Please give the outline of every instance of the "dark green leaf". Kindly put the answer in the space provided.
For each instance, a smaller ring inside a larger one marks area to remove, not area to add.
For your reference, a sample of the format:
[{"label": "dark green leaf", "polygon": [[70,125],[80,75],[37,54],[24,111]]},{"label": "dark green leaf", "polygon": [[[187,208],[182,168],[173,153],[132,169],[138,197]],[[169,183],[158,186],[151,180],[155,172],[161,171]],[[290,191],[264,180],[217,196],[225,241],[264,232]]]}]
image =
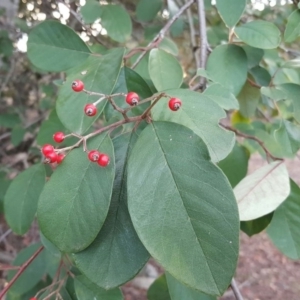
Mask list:
[{"label": "dark green leaf", "polygon": [[1,113],[0,118],[0,125],[1,127],[12,128],[21,123],[21,121],[18,115],[17,114],[9,113]]},{"label": "dark green leaf", "polygon": [[293,259],[300,259],[300,238],[299,234],[300,222],[300,189],[294,181],[290,180],[291,187],[291,191],[288,197],[275,212],[272,220],[267,230],[268,234],[275,246],[287,256]]},{"label": "dark green leaf", "polygon": [[102,9],[100,5],[99,1],[93,0],[87,0],[85,5],[84,6],[80,8],[80,12],[85,23],[87,24],[91,24],[101,17]]},{"label": "dark green leaf", "polygon": [[202,293],[198,291],[192,289],[181,283],[168,273],[166,273],[167,284],[168,286],[170,295],[172,300],[181,300],[185,299],[192,300],[216,300],[216,297],[210,296]]},{"label": "dark green leaf", "polygon": [[168,98],[163,98],[156,104],[152,110],[152,116],[154,120],[174,122],[181,124],[193,130],[197,135],[201,137],[208,147],[212,161],[219,161],[225,158],[231,151],[234,145],[234,135],[232,132],[226,131],[218,125],[220,120],[226,116],[224,111],[215,103],[208,98],[198,93],[189,90],[179,89],[174,90],[169,90],[168,95],[182,99],[182,106],[177,112],[171,111],[168,107]]},{"label": "dark green leaf", "polygon": [[114,40],[121,43],[125,42],[131,35],[132,27],[131,21],[130,17],[125,9],[120,5],[113,5],[109,4],[107,5],[103,5],[102,8],[103,11],[101,17],[101,24],[106,30],[109,37]]},{"label": "dark green leaf", "polygon": [[215,48],[210,55],[208,59],[206,68],[209,75],[211,79],[215,82],[219,83],[230,90],[235,96],[239,93],[247,79],[247,57],[245,52],[242,48],[235,45],[229,44],[231,45],[221,45]]},{"label": "dark green leaf", "polygon": [[149,288],[147,292],[147,299],[150,300],[172,300],[169,293],[167,282],[165,274],[163,274],[155,280]]},{"label": "dark green leaf", "polygon": [[257,219],[249,221],[242,221],[241,224],[241,230],[251,237],[252,236],[259,233],[265,229],[270,223],[272,219],[273,215],[273,213],[271,213]]},{"label": "dark green leaf", "polygon": [[74,280],[74,285],[76,293],[78,300],[92,300],[90,299],[97,300],[121,300],[123,299],[121,290],[117,288],[116,289],[108,290],[103,289],[98,286],[87,279],[86,277],[81,275],[81,276],[76,277]]},{"label": "dark green leaf", "polygon": [[227,289],[236,267],[238,252],[238,245],[239,223],[236,201],[229,183],[223,173],[209,159],[209,154],[206,146],[203,141],[190,130],[182,125],[168,122],[154,122],[146,127],[140,136],[133,149],[129,160],[128,171],[128,199],[129,211],[135,228],[142,242],[153,257],[170,273],[176,278],[190,287],[209,294],[220,295]]},{"label": "dark green leaf", "polygon": [[182,83],[183,79],[183,73],[181,65],[178,62],[172,55],[168,53],[163,50],[157,49],[153,49],[150,51],[149,64],[149,71],[150,77],[154,84],[157,90],[160,91],[168,89],[180,87]]},{"label": "dark green leaf", "polygon": [[38,200],[44,186],[46,177],[44,165],[40,164],[32,166],[23,172],[18,175],[13,181],[10,186],[5,196],[4,203],[4,208],[6,221],[14,232],[20,235],[22,235],[28,231],[34,219],[36,213]]},{"label": "dark green leaf", "polygon": [[279,30],[273,23],[261,20],[256,20],[244,24],[234,29],[236,35],[244,42],[249,45],[253,47],[264,49],[271,49],[276,48],[279,46],[281,39]]},{"label": "dark green leaf", "polygon": [[271,80],[271,76],[269,72],[264,68],[259,66],[257,66],[249,70],[249,72],[253,77],[256,83],[262,86],[269,86]]},{"label": "dark green leaf", "polygon": [[247,175],[248,167],[249,153],[246,148],[245,148],[237,143],[236,143],[231,153],[223,160],[218,163],[219,168],[220,167],[227,177],[232,187],[234,187]]},{"label": "dark green leaf", "polygon": [[216,0],[216,4],[218,11],[222,18],[225,24],[229,27],[233,27],[237,24],[243,13],[245,9],[247,0],[226,0],[228,1],[220,0]]},{"label": "dark green leaf", "polygon": [[145,264],[149,258],[149,254],[140,241],[133,227],[128,211],[127,204],[126,175],[127,159],[129,155],[137,137],[136,133],[128,133],[119,136],[113,140],[114,144],[116,161],[116,173],[110,209],[103,227],[94,242],[88,248],[81,252],[74,255],[74,259],[77,266],[91,281],[106,289],[110,289],[119,286],[133,278]]},{"label": "dark green leaf", "polygon": [[80,149],[74,149],[68,154],[63,163],[59,166],[45,186],[40,198],[38,206],[38,219],[41,230],[44,235],[48,239],[63,252],[77,252],[82,250],[91,244],[96,237],[105,220],[109,207],[114,175],[114,158],[112,142],[106,134],[102,134],[88,141],[88,149],[97,149],[110,156],[111,162],[109,166],[105,168],[101,168],[97,163],[93,163],[89,161],[86,154]]},{"label": "dark green leaf", "polygon": [[300,12],[299,10],[295,10],[288,18],[286,28],[284,34],[284,40],[286,43],[290,43],[296,40],[300,35]]},{"label": "dark green leaf", "polygon": [[35,66],[43,70],[57,72],[64,71],[84,62],[90,56],[90,50],[77,34],[69,27],[60,23],[60,22],[52,20],[48,20],[39,24],[30,32],[27,45],[28,49],[27,53],[30,60]]},{"label": "dark green leaf", "polygon": [[262,59],[264,54],[264,50],[257,48],[252,47],[248,45],[247,45],[242,46],[242,47],[246,53],[248,61],[248,68],[250,69],[258,65],[259,65],[259,63]]},{"label": "dark green leaf", "polygon": [[107,53],[107,54],[100,57],[91,56],[84,64],[76,67],[69,71],[67,79],[63,86],[60,88],[56,106],[57,114],[63,125],[73,133],[82,134],[88,130],[102,111],[107,101],[103,101],[97,105],[98,113],[96,117],[89,117],[84,114],[84,106],[88,103],[92,103],[100,98],[99,96],[91,96],[85,93],[75,93],[71,87],[73,80],[78,79],[83,81],[85,85],[85,89],[89,91],[106,94],[110,94],[114,89],[119,77],[124,52],[124,48],[115,48]]},{"label": "dark green leaf", "polygon": [[[21,295],[32,289],[42,278],[45,272],[46,264],[46,253],[44,249],[32,262],[24,271],[18,278],[13,285],[10,290],[13,294]],[[34,244],[24,249],[19,252],[16,258],[13,262],[12,265],[16,266],[20,266],[28,260],[38,249],[42,245],[38,243],[39,244]],[[16,274],[17,270],[12,270],[8,272],[8,281],[12,279],[12,277]]]},{"label": "dark green leaf", "polygon": [[26,132],[26,130],[20,126],[15,126],[11,132],[11,141],[12,143],[15,147],[19,145],[22,141]]},{"label": "dark green leaf", "polygon": [[152,1],[146,0],[140,0],[137,5],[136,10],[137,19],[144,22],[148,22],[153,20],[162,7],[163,3],[163,1],[161,0],[150,0]]}]

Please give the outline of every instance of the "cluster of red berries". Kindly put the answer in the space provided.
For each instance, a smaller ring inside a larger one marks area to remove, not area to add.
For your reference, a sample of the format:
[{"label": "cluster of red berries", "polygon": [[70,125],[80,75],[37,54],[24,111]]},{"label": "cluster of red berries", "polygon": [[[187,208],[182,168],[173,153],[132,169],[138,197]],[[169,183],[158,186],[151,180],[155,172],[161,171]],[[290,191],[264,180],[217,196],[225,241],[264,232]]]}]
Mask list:
[{"label": "cluster of red berries", "polygon": [[49,144],[45,144],[42,148],[41,150],[43,154],[45,157],[45,163],[56,163],[60,164],[63,160],[65,156],[64,154],[60,153],[56,153],[54,148],[53,145]]},{"label": "cluster of red berries", "polygon": [[[126,96],[125,100],[127,101],[125,102],[131,106],[133,106],[137,105],[140,99],[138,94],[134,92],[129,92]],[[95,104],[86,104],[85,108],[84,106],[84,111],[87,116],[95,116],[97,113],[97,108]],[[177,111],[181,106],[181,100],[177,98],[171,98],[169,101],[169,108],[173,111]],[[72,83],[72,89],[76,92],[80,92],[84,90],[84,83],[80,80],[74,80]]]},{"label": "cluster of red berries", "polygon": [[96,150],[92,150],[88,152],[88,159],[92,162],[97,162],[101,167],[105,167],[110,163],[110,159],[109,156]]}]

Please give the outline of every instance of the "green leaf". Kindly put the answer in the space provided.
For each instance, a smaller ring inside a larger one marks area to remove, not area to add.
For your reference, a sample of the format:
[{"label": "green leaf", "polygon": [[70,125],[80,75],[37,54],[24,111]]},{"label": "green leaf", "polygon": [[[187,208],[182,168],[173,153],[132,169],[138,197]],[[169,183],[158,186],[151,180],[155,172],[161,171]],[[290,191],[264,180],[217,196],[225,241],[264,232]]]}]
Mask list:
[{"label": "green leaf", "polygon": [[245,43],[253,47],[264,49],[271,49],[276,48],[279,46],[281,39],[279,30],[273,23],[261,20],[256,20],[244,24],[234,29],[236,35]]},{"label": "green leaf", "polygon": [[292,123],[292,122],[286,120],[282,120],[280,126],[274,133],[275,138],[277,142],[281,145],[284,155],[288,157],[293,157],[298,151],[300,147],[300,126]]},{"label": "green leaf", "polygon": [[241,230],[251,237],[252,236],[259,233],[265,229],[270,223],[272,219],[273,215],[273,213],[271,213],[257,219],[249,221],[242,221],[241,224]]},{"label": "green leaf", "polygon": [[275,212],[272,220],[267,230],[269,236],[276,247],[284,254],[292,259],[300,259],[300,238],[299,234],[300,220],[300,188],[294,181],[290,180],[291,188],[290,194],[287,198]]},{"label": "green leaf", "polygon": [[288,18],[287,23],[284,34],[284,40],[286,43],[290,43],[296,40],[300,35],[300,11],[298,10],[293,11],[291,14]]},{"label": "green leaf", "polygon": [[82,134],[87,131],[101,113],[107,101],[103,101],[97,105],[98,114],[94,117],[89,117],[84,114],[84,106],[88,103],[92,103],[100,98],[99,96],[91,96],[83,92],[75,94],[71,87],[73,80],[78,79],[83,81],[85,85],[85,89],[89,91],[105,94],[111,94],[114,89],[119,77],[124,53],[124,48],[117,48],[108,52],[107,54],[100,57],[90,56],[87,61],[69,71],[67,79],[62,87],[60,88],[56,105],[57,114],[63,125],[73,133]]},{"label": "green leaf", "polygon": [[6,173],[0,171],[0,213],[4,212],[3,211],[3,207],[4,197],[9,186],[11,182],[12,181],[8,179]]},{"label": "green leaf", "polygon": [[22,141],[26,132],[26,130],[20,126],[15,126],[11,132],[11,142],[15,147],[19,145]]},{"label": "green leaf", "polygon": [[245,178],[233,189],[236,197],[239,209],[240,221],[246,221],[256,219],[265,215],[275,210],[287,197],[290,191],[289,179],[287,170],[284,163],[276,161],[260,168]]},{"label": "green leaf", "polygon": [[181,283],[168,273],[166,273],[167,284],[168,286],[170,295],[172,300],[181,300],[185,299],[192,300],[216,300],[216,297],[210,296],[202,293],[198,291],[192,289]]},{"label": "green leaf", "polygon": [[152,1],[146,0],[140,0],[137,5],[136,10],[137,19],[144,22],[148,22],[153,20],[162,7],[163,3],[163,1],[161,0],[150,0]]},{"label": "green leaf", "polygon": [[246,148],[236,143],[231,153],[223,160],[218,163],[219,168],[220,167],[227,177],[232,187],[234,187],[247,175],[248,167],[249,153]]},{"label": "green leaf", "polygon": [[39,24],[33,28],[29,35],[27,44],[28,48],[27,52],[30,60],[35,66],[43,70],[48,71],[57,72],[64,71],[82,63],[90,56],[90,50],[77,34],[69,27],[60,23],[60,22],[52,20],[48,20]]},{"label": "green leaf", "polygon": [[236,267],[238,248],[239,222],[236,201],[229,183],[221,171],[210,160],[207,148],[203,141],[190,130],[182,125],[168,122],[154,122],[147,126],[138,139],[132,151],[128,165],[128,205],[133,224],[142,242],[153,257],[174,277],[190,287],[214,295],[221,295],[227,289]]},{"label": "green leaf", "polygon": [[262,95],[264,95],[275,101],[280,101],[278,100],[286,99],[286,96],[284,92],[274,87],[262,87],[260,90]]},{"label": "green leaf", "polygon": [[300,58],[295,58],[297,59],[294,59],[284,62],[282,66],[284,68],[300,68]]},{"label": "green leaf", "polygon": [[237,97],[239,102],[240,108],[240,112],[244,117],[249,118],[253,117],[255,114],[259,101],[261,98],[260,90],[257,88],[253,86],[247,81],[243,87],[241,91]]},{"label": "green leaf", "polygon": [[157,49],[153,49],[150,51],[149,62],[149,71],[150,77],[154,84],[155,88],[159,91],[174,88],[180,87],[182,83],[183,79],[183,73],[181,65],[178,62],[172,55],[168,53],[163,50]]},{"label": "green leaf", "polygon": [[292,100],[294,109],[294,117],[299,123],[300,121],[300,102],[299,98],[300,92],[300,85],[292,83],[286,83],[278,86],[277,87],[285,93],[288,100]]},{"label": "green leaf", "polygon": [[[32,262],[17,279],[10,289],[11,292],[18,295],[21,295],[32,289],[42,278],[45,272],[46,262],[45,258],[46,253],[44,249]],[[33,244],[26,248],[20,251],[15,259],[12,264],[14,266],[20,266],[28,260],[38,249],[42,245],[39,243],[37,244]],[[9,270],[7,280],[10,281],[17,272],[17,270]]]},{"label": "green leaf", "polygon": [[246,6],[246,0],[226,0],[228,1],[220,0],[216,0],[216,6],[221,17],[226,25],[230,28],[235,26],[238,22],[243,14],[244,11]]},{"label": "green leaf", "polygon": [[110,208],[105,222],[95,241],[85,250],[74,255],[74,259],[77,267],[92,281],[98,285],[106,289],[110,289],[121,285],[133,278],[145,264],[149,258],[149,254],[140,241],[134,229],[128,212],[127,203],[126,176],[127,160],[137,136],[135,133],[128,133],[119,136],[113,140],[114,144],[116,161],[116,173]]},{"label": "green leaf", "polygon": [[172,300],[170,296],[167,283],[166,276],[167,275],[163,274],[155,280],[149,288],[147,292],[147,299],[150,300]]},{"label": "green leaf", "polygon": [[170,39],[165,37],[160,43],[159,42],[158,48],[163,50],[175,56],[176,56],[180,53],[179,52],[178,48],[175,42]]},{"label": "green leaf", "polygon": [[97,300],[121,300],[123,299],[121,290],[117,288],[116,289],[108,290],[103,289],[99,287],[90,281],[84,276],[79,276],[74,279],[74,285],[76,293],[78,300],[92,300],[90,299]]},{"label": "green leaf", "polygon": [[63,163],[59,166],[45,186],[40,198],[38,205],[38,219],[41,231],[45,236],[48,239],[63,252],[77,252],[82,250],[91,244],[96,237],[102,226],[106,217],[109,207],[114,175],[114,158],[112,142],[107,134],[102,134],[88,141],[87,145],[88,149],[98,149],[103,153],[107,153],[110,157],[111,162],[108,167],[102,168],[98,165],[89,161],[86,154],[80,149],[74,149],[68,154]]},{"label": "green leaf", "polygon": [[252,47],[248,45],[247,45],[242,46],[242,47],[246,53],[248,61],[248,68],[250,69],[256,66],[258,66],[264,55],[264,50],[257,48]]},{"label": "green leaf", "polygon": [[226,110],[235,109],[239,109],[239,105],[238,101],[232,93],[226,88],[219,84],[211,84],[203,93],[203,94],[215,102],[221,107]]},{"label": "green leaf", "polygon": [[203,139],[209,150],[212,161],[219,161],[225,158],[231,151],[234,145],[234,139],[235,135],[231,132],[225,130],[219,126],[219,120],[226,116],[225,112],[215,103],[203,95],[189,90],[179,89],[167,91],[169,96],[180,98],[182,101],[182,106],[178,111],[174,112],[167,108],[169,99],[167,98],[160,99],[158,103],[152,108],[152,119],[158,121],[167,121],[181,124],[191,129],[199,136]]},{"label": "green leaf", "polygon": [[[257,66],[249,70],[249,72],[253,77],[256,83],[262,86],[268,86],[270,85],[271,77],[270,73],[264,68],[260,66]],[[251,76],[250,78],[252,79]]]},{"label": "green leaf", "polygon": [[215,48],[210,55],[208,59],[206,68],[208,73],[210,77],[214,82],[219,83],[230,90],[235,96],[239,93],[247,79],[247,57],[244,50],[240,47],[231,44],[229,45],[221,45]]},{"label": "green leaf", "polygon": [[10,113],[2,113],[0,116],[0,125],[1,127],[12,128],[18,125],[20,125],[21,121],[19,116],[18,114]]},{"label": "green leaf", "polygon": [[12,182],[5,196],[4,202],[4,206],[5,216],[7,222],[13,231],[17,234],[22,235],[26,233],[29,229],[34,219],[36,213],[38,200],[41,192],[42,192],[45,182],[46,175],[45,174],[45,167],[41,164],[37,164],[32,166],[23,172],[18,175]]},{"label": "green leaf", "polygon": [[87,24],[91,24],[101,17],[102,9],[102,8],[100,5],[99,1],[93,0],[88,0],[85,5],[80,8],[80,12],[85,23]]},{"label": "green leaf", "polygon": [[109,4],[107,5],[103,5],[102,8],[103,11],[101,17],[101,24],[106,30],[109,37],[115,41],[122,43],[126,41],[130,37],[132,29],[131,19],[126,10],[120,5],[113,5]]}]

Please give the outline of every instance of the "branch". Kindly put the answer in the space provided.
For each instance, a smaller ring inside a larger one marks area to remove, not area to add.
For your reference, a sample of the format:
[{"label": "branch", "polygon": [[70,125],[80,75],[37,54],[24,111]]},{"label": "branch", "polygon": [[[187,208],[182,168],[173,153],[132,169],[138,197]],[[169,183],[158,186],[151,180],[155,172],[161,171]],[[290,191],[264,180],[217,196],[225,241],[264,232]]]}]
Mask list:
[{"label": "branch", "polygon": [[[200,41],[200,58],[199,67],[205,69],[206,65],[207,57],[208,44],[207,37],[206,27],[205,8],[204,1],[202,0],[197,0],[198,6],[199,27]],[[201,76],[200,81],[203,84],[205,84],[205,78]]]},{"label": "branch", "polygon": [[161,42],[164,37],[166,33],[177,19],[183,14],[185,10],[189,8],[195,1],[196,0],[189,0],[186,4],[181,7],[177,12],[166,24],[160,31],[147,46],[146,48],[147,50],[143,50],[143,53],[137,58],[136,62],[132,65],[132,69],[134,69],[139,63],[145,55],[146,55],[147,51],[155,47]]},{"label": "branch", "polygon": [[253,140],[257,142],[263,149],[266,154],[266,156],[274,160],[278,160],[282,161],[284,159],[276,157],[272,155],[261,140],[254,136],[242,133],[242,132],[230,126],[224,125],[225,124],[220,124],[222,127],[233,132],[237,135],[244,138]]},{"label": "branch", "polygon": [[39,254],[44,248],[44,246],[41,246],[25,263],[21,266],[19,270],[14,276],[11,280],[0,293],[0,300],[6,294],[9,289],[20,276],[32,262]]},{"label": "branch", "polygon": [[234,278],[232,278],[231,284],[230,284],[236,299],[239,300],[243,300],[243,297],[239,290],[239,289],[236,282]]},{"label": "branch", "polygon": [[255,87],[260,89],[262,86],[258,84],[251,80],[252,79],[247,78],[247,80],[251,86]]}]

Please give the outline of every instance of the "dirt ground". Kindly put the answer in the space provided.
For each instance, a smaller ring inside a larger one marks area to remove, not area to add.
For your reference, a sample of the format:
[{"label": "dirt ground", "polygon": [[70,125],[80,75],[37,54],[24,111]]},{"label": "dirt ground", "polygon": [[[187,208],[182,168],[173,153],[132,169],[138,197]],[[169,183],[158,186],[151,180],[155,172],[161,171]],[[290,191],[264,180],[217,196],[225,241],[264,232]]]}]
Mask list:
[{"label": "dirt ground", "polygon": [[[265,233],[261,233],[250,238],[241,232],[240,241],[240,254],[238,266],[235,278],[245,300],[300,300],[300,261],[293,261],[287,258],[278,251],[273,245]],[[16,253],[15,251],[21,244],[26,245],[32,241],[37,239],[36,232],[36,228],[32,228],[25,237],[18,237],[11,234],[0,243],[0,259],[11,260]],[[122,288],[126,300],[147,300],[146,293],[146,289],[140,286],[149,286],[153,278],[147,278],[144,273],[140,280],[131,281]],[[299,167],[300,161],[298,157],[295,161],[287,161],[290,176],[300,185],[300,178]],[[249,174],[265,163],[257,156],[253,157],[249,166]],[[219,299],[226,300],[233,300],[235,297],[230,289]],[[152,260],[150,263],[157,276],[162,273],[162,269]],[[7,229],[4,224],[4,220],[0,216],[0,236]],[[0,273],[0,287],[3,281]]]}]

